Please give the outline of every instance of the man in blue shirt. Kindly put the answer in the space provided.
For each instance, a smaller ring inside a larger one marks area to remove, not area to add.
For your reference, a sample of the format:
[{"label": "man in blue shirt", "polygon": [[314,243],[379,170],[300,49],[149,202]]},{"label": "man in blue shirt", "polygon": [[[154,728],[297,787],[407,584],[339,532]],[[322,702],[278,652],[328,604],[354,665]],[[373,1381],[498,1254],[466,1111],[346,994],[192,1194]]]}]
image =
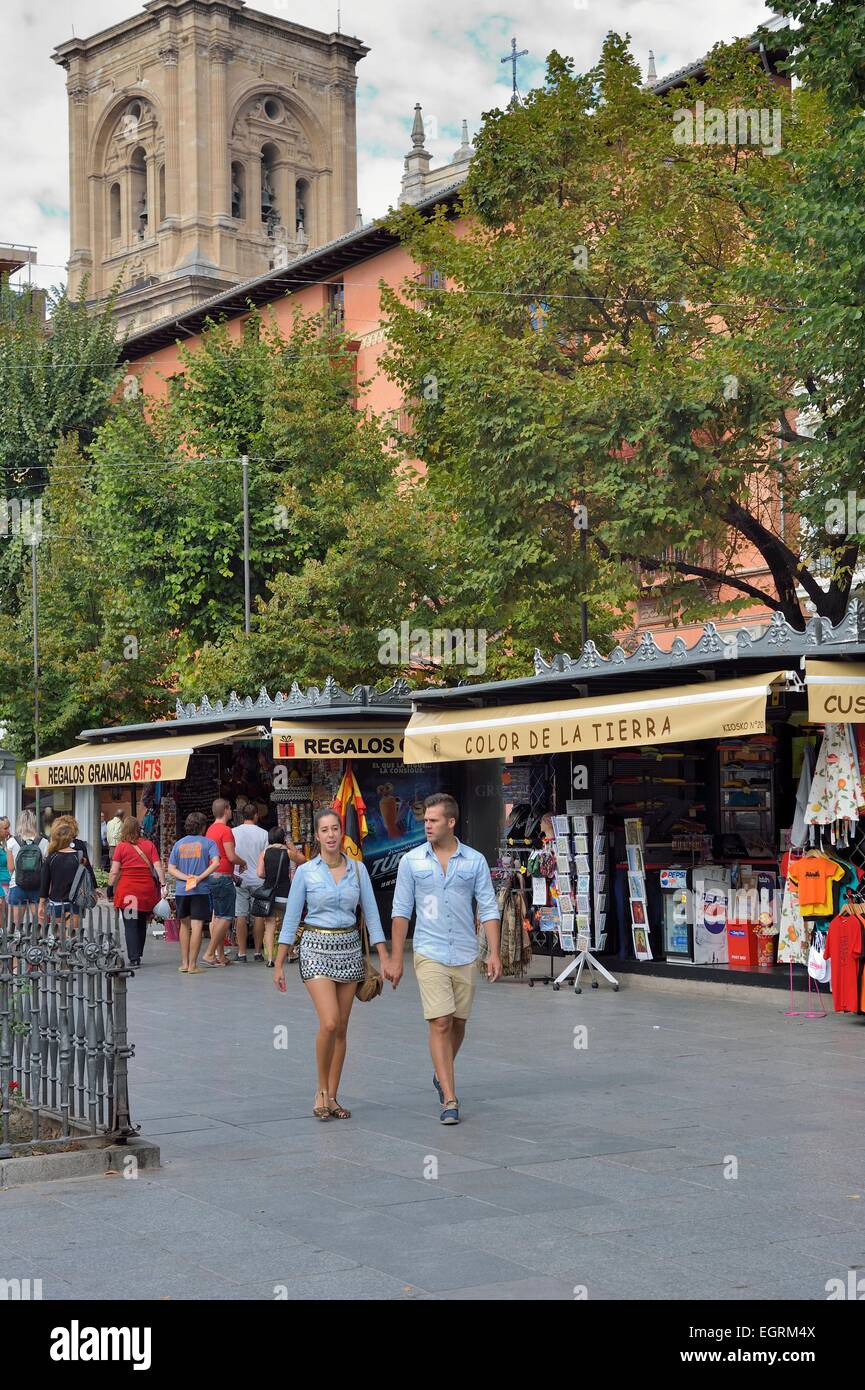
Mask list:
[{"label": "man in blue shirt", "polygon": [[488,979],[495,982],[503,973],[499,952],[500,918],[489,869],[482,855],[460,842],[454,834],[460,810],[453,796],[436,793],[423,804],[426,844],[409,851],[400,862],[393,902],[391,962],[384,972],[395,989],[402,977],[405,941],[413,910],[415,914],[414,963],[425,1018],[429,1025],[429,1045],[435,1068],[433,1081],[442,1106],[441,1123],[459,1124],[459,1104],[455,1091],[454,1060],[464,1038],[477,978],[478,945],[475,924],[475,903],[489,946]]}]

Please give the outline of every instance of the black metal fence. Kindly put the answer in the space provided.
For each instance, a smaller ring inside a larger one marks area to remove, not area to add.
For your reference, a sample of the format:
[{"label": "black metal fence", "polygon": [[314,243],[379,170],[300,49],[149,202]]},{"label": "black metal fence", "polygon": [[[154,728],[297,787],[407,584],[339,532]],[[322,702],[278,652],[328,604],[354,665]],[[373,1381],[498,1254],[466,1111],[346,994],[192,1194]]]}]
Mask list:
[{"label": "black metal fence", "polygon": [[[90,911],[39,924],[35,907],[11,908],[4,902],[0,911],[0,1156],[8,1157],[36,1142],[49,1148],[67,1145],[71,1139],[123,1141],[135,1133],[130,1123],[127,1064],[134,1051],[127,1038],[127,981],[132,972],[125,964],[121,947],[122,918],[111,905],[99,905]],[[50,1121],[59,1134],[43,1139],[44,1121]]]}]

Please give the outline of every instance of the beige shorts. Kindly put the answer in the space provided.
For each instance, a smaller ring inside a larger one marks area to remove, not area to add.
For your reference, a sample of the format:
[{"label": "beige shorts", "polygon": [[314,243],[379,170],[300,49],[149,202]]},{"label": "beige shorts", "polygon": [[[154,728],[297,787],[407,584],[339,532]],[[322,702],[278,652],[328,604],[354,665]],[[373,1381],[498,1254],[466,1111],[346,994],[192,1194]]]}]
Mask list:
[{"label": "beige shorts", "polygon": [[428,1020],[453,1015],[462,1020],[469,1019],[478,975],[476,964],[457,966],[446,965],[414,953],[414,969],[420,992],[424,1018]]}]

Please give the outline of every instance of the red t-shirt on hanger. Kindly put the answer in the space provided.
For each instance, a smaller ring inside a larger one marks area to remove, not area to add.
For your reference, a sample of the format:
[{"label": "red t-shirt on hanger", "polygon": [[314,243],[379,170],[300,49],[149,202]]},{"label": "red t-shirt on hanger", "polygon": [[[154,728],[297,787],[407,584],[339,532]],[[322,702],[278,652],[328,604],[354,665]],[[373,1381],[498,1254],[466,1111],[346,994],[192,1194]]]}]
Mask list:
[{"label": "red t-shirt on hanger", "polygon": [[825,960],[831,960],[831,987],[835,1012],[857,1013],[859,1009],[859,969],[863,951],[863,927],[861,919],[855,912],[842,912],[830,921],[823,954]]}]

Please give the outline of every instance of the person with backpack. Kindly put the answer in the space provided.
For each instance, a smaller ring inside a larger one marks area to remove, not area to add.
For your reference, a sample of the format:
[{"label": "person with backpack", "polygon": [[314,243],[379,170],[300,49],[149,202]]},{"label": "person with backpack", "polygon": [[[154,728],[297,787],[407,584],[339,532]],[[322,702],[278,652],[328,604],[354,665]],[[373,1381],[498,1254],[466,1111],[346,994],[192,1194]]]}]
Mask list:
[{"label": "person with backpack", "polygon": [[165,892],[165,876],[157,849],[149,839],[142,837],[138,818],[128,815],[123,822],[118,843],[114,851],[108,883],[113,890],[113,905],[123,912],[129,966],[140,966],[146,941],[147,923],[150,915]]},{"label": "person with backpack", "polygon": [[3,816],[0,820],[0,901],[6,902],[11,876],[11,867],[9,863],[9,844],[12,838],[9,817]]},{"label": "person with backpack", "polygon": [[43,865],[38,912],[39,922],[44,925],[50,919],[52,925],[68,919],[73,927],[77,926],[82,912],[89,906],[89,874],[93,874],[86,855],[86,844],[83,851],[77,847],[84,844],[76,838],[77,824],[71,816],[60,816],[53,822],[46,859]]},{"label": "person with backpack", "polygon": [[16,824],[16,835],[7,841],[7,865],[10,871],[9,902],[12,909],[15,926],[20,927],[27,906],[37,907],[39,902],[45,846],[40,840],[35,814],[32,810],[26,809],[19,814]]},{"label": "person with backpack", "polygon": [[[268,968],[275,969],[275,937],[277,925],[281,922],[284,915],[291,885],[291,865],[298,866],[307,861],[303,852],[292,844],[286,844],[286,832],[281,826],[274,826],[268,833],[268,846],[258,857],[257,874],[263,885],[256,891],[252,901],[252,913],[264,918],[264,957]],[[287,958],[292,962],[298,959],[298,952],[292,947]],[[262,960],[262,953],[257,951],[254,960]]]}]

